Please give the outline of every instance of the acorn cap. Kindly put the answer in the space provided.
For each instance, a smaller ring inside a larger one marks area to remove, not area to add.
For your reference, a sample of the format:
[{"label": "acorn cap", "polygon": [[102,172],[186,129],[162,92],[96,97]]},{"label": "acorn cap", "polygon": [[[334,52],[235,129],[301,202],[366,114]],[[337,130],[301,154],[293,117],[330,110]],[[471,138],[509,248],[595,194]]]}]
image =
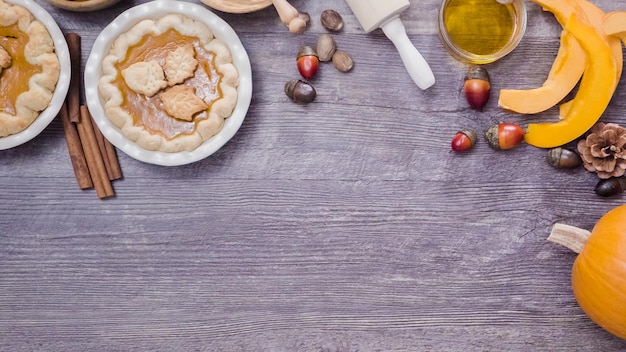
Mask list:
[{"label": "acorn cap", "polygon": [[299,58],[303,56],[313,56],[317,57],[317,54],[315,50],[310,46],[304,45],[306,46],[302,46],[299,50],[297,56]]},{"label": "acorn cap", "polygon": [[488,143],[493,149],[498,150],[500,149],[498,133],[498,125],[496,124],[491,126],[486,130],[485,134],[485,138]]},{"label": "acorn cap", "polygon": [[465,77],[465,80],[476,79],[484,80],[488,82],[490,82],[490,78],[488,73],[486,69],[485,70],[482,66],[476,65],[470,67]]}]

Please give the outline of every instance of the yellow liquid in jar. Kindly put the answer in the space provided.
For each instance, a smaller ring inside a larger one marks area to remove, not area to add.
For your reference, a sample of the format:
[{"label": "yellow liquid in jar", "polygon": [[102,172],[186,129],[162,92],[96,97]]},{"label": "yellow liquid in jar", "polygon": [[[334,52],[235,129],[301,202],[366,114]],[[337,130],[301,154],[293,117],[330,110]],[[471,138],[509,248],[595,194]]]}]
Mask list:
[{"label": "yellow liquid in jar", "polygon": [[490,55],[496,53],[505,47],[511,40],[515,27],[515,10],[512,4],[502,4],[494,0],[449,0],[445,7],[443,19],[446,30],[450,39],[457,47],[474,55]]}]

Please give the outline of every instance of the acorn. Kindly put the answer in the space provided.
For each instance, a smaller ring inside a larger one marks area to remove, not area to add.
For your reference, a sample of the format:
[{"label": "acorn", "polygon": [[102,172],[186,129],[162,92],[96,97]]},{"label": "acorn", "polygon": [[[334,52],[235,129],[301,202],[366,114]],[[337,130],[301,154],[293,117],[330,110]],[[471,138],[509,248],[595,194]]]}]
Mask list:
[{"label": "acorn", "polygon": [[578,167],[582,164],[582,160],[581,156],[577,152],[570,149],[561,147],[557,147],[549,150],[547,156],[547,161],[549,165],[555,168],[560,169],[570,169]]},{"label": "acorn", "polygon": [[296,103],[307,104],[315,100],[316,96],[316,91],[314,87],[310,84],[302,80],[289,80],[285,85],[284,90],[286,95]]},{"label": "acorn", "polygon": [[310,79],[314,77],[318,70],[319,66],[319,58],[313,48],[309,46],[303,46],[298,50],[297,61],[297,67],[301,75],[306,79]]},{"label": "acorn", "polygon": [[489,127],[485,133],[485,137],[489,145],[496,150],[503,150],[510,149],[520,144],[524,140],[525,130],[520,126],[514,123],[498,123]]},{"label": "acorn", "polygon": [[451,142],[451,149],[457,152],[461,152],[468,151],[473,148],[477,140],[477,134],[472,130],[466,129],[460,131],[456,133]]},{"label": "acorn", "polygon": [[594,190],[596,194],[602,197],[608,197],[618,195],[626,190],[626,178],[622,176],[620,177],[614,177],[606,179],[601,179],[597,184]]},{"label": "acorn", "polygon": [[468,71],[465,77],[464,86],[463,88],[466,99],[472,108],[478,110],[482,110],[489,100],[491,84],[490,83],[490,79],[487,71],[482,66],[474,65]]}]

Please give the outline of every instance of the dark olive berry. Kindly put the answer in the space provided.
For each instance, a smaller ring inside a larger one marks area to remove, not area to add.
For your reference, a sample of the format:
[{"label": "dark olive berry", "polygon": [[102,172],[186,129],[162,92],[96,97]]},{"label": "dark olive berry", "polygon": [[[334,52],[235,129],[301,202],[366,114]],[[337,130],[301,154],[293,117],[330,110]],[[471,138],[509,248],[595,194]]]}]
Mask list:
[{"label": "dark olive berry", "polygon": [[557,169],[565,168],[569,169],[578,167],[582,164],[582,160],[581,156],[577,152],[567,148],[561,147],[557,147],[549,150],[547,156],[547,160],[548,164]]},{"label": "dark olive berry", "polygon": [[602,197],[608,197],[617,195],[623,192],[626,188],[626,177],[613,177],[606,179],[601,179],[597,184],[594,190],[596,194]]}]

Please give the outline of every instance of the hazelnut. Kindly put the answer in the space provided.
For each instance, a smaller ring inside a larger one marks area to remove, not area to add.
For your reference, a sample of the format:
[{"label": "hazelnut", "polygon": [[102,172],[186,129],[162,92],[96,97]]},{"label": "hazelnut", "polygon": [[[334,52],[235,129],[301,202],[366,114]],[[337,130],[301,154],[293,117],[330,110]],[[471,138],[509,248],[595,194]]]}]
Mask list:
[{"label": "hazelnut", "polygon": [[349,54],[345,51],[341,50],[336,50],[332,58],[332,61],[334,65],[339,71],[343,72],[347,72],[351,70],[353,68],[354,64],[352,59]]},{"label": "hazelnut", "polygon": [[320,61],[327,62],[331,60],[336,50],[336,43],[333,37],[329,34],[323,34],[318,38],[317,45],[317,54]]},{"label": "hazelnut", "polygon": [[324,27],[325,28],[330,31],[336,32],[340,31],[343,27],[344,23],[341,15],[337,11],[330,9],[326,9],[321,14],[321,22]]},{"label": "hazelnut", "polygon": [[314,87],[310,84],[304,81],[300,80],[289,80],[285,85],[284,90],[286,95],[294,102],[303,104],[307,104],[315,100],[316,96],[316,91]]}]

